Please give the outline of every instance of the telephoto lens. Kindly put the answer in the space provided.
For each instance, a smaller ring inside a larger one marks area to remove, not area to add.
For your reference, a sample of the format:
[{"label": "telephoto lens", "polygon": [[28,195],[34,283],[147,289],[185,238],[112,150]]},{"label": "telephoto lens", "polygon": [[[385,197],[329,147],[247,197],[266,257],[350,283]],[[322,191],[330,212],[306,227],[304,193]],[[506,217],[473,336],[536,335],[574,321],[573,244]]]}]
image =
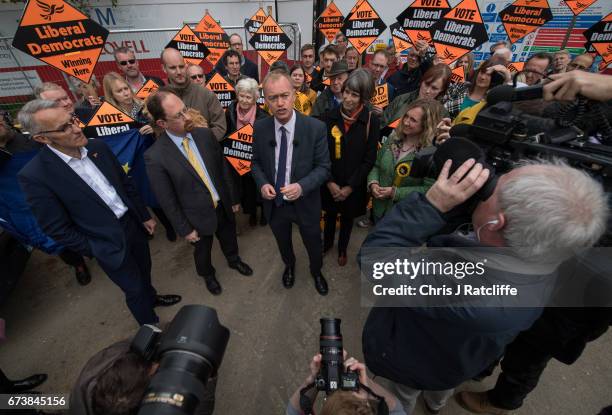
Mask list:
[{"label": "telephoto lens", "polygon": [[215,375],[221,363],[230,335],[229,330],[220,323],[215,310],[201,305],[187,305],[181,309],[163,334],[153,360],[159,361],[159,368],[151,380],[143,399],[138,415],[167,415],[194,414],[205,393],[205,386],[209,378]]},{"label": "telephoto lens", "polygon": [[316,380],[316,386],[318,390],[324,391],[328,394],[332,393],[341,387],[341,379],[343,371],[343,348],[341,330],[340,331],[341,319],[322,318],[320,321],[321,326],[320,343],[320,352],[322,356],[320,372]]}]

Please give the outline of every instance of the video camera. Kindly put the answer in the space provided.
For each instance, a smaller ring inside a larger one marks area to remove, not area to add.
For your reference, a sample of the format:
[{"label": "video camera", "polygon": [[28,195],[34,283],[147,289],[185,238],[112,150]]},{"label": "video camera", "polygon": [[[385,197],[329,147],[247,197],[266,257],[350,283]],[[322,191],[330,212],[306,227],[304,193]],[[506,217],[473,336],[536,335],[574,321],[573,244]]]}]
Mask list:
[{"label": "video camera", "polygon": [[215,309],[200,305],[189,305],[181,308],[164,333],[156,327],[149,325],[142,326],[131,343],[131,350],[139,354],[149,361],[159,362],[159,368],[151,380],[146,391],[139,410],[138,415],[164,415],[193,414],[203,398],[208,379],[215,375],[221,363],[230,335],[229,330],[220,323]]},{"label": "video camera", "polygon": [[[409,174],[413,177],[437,177],[446,160],[452,159],[451,175],[466,159],[473,158],[482,164],[491,171],[489,180],[476,195],[476,199],[486,200],[494,191],[498,176],[516,167],[521,159],[531,159],[557,157],[565,159],[571,166],[587,171],[592,175],[601,179],[606,189],[610,189],[609,182],[612,171],[612,145],[612,131],[605,116],[601,113],[601,142],[594,142],[572,123],[561,120],[552,120],[530,115],[513,108],[512,101],[521,101],[542,98],[542,85],[520,88],[514,88],[508,85],[501,85],[490,90],[487,96],[487,104],[477,115],[473,123],[457,125],[450,129],[450,138],[436,148],[427,148],[416,154]],[[592,103],[591,110],[601,112],[596,102]],[[584,113],[584,101],[582,105]]]},{"label": "video camera", "polygon": [[300,405],[303,412],[307,415],[312,414],[313,403],[306,393],[315,386],[318,391],[324,391],[329,395],[339,390],[352,391],[357,392],[361,388],[378,400],[378,415],[384,415],[388,414],[388,408],[384,398],[376,394],[369,388],[359,382],[359,374],[349,370],[345,370],[344,363],[342,336],[340,328],[341,320],[334,318],[322,318],[320,321],[321,327],[320,342],[321,368],[319,374],[315,377],[315,382],[308,385],[300,390]]}]

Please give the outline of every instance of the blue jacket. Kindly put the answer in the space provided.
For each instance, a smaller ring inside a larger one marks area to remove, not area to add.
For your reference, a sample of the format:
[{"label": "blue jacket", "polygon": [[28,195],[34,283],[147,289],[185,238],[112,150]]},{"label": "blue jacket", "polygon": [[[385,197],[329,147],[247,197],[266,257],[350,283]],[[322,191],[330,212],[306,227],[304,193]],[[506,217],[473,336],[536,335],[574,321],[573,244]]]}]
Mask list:
[{"label": "blue jacket", "polygon": [[[60,244],[82,255],[95,258],[109,269],[116,269],[121,265],[127,252],[126,236],[121,224],[113,212],[97,194],[60,158],[46,146],[18,173],[18,179],[28,203],[42,230]],[[150,219],[150,215],[140,198],[131,180],[125,173],[115,156],[103,140],[93,139],[87,143],[88,156],[103,174],[116,191],[129,210],[124,214],[131,214],[136,222],[142,223]]]},{"label": "blue jacket", "polygon": [[[362,339],[363,351],[367,367],[375,374],[419,390],[444,390],[453,388],[479,374],[503,354],[505,348],[520,332],[529,328],[541,313],[541,308],[524,308],[478,307],[462,304],[444,307],[418,307],[372,308],[364,327]],[[364,248],[416,247],[425,244],[438,247],[481,246],[476,243],[454,235],[434,236],[446,225],[446,221],[439,211],[429,203],[423,194],[414,192],[397,204],[377,225],[375,229],[365,240],[359,256],[365,256]],[[550,281],[550,275],[543,275],[536,279]],[[533,284],[538,289],[550,284]],[[505,279],[508,272],[496,276]],[[525,277],[513,273],[515,277]]]}]

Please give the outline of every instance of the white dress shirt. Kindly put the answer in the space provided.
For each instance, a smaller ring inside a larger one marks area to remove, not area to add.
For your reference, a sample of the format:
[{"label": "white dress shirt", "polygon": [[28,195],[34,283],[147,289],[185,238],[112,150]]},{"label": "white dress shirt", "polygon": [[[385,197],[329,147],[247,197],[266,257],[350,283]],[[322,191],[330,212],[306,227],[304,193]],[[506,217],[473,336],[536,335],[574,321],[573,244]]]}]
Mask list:
[{"label": "white dress shirt", "polygon": [[291,184],[291,171],[293,147],[294,138],[296,121],[296,113],[294,109],[292,115],[287,124],[282,124],[274,117],[275,135],[276,144],[275,149],[275,172],[278,172],[278,166],[281,142],[281,132],[280,130],[281,126],[285,128],[287,141],[287,151],[286,166],[285,185]]},{"label": "white dress shirt", "polygon": [[89,151],[84,147],[80,147],[81,159],[74,158],[50,146],[47,147],[70,167],[103,201],[110,208],[117,218],[121,218],[125,214],[128,209],[117,192],[104,175],[91,160],[87,155]]}]

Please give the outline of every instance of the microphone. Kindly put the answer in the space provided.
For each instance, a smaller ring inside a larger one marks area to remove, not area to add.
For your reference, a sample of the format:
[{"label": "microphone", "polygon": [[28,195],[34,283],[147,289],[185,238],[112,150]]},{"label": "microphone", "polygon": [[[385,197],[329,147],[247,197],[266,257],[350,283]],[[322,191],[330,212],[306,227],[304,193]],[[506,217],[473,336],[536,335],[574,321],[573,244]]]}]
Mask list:
[{"label": "microphone", "polygon": [[510,85],[502,85],[495,87],[488,91],[486,98],[487,106],[491,106],[501,102],[510,102],[528,100],[542,98],[543,94],[543,84],[538,84],[532,86],[516,88]]}]

